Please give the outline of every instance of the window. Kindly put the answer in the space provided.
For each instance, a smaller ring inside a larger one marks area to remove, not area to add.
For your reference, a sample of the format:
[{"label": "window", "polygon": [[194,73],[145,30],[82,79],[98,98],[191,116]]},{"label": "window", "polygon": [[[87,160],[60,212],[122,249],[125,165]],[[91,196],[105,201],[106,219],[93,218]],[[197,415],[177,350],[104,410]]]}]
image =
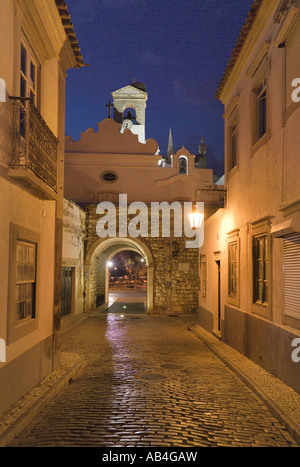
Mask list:
[{"label": "window", "polygon": [[227,233],[228,251],[228,303],[235,306],[239,306],[239,269],[240,265],[239,261],[240,251],[240,244],[239,229],[236,229]]},{"label": "window", "polygon": [[228,246],[228,264],[229,272],[228,270],[229,284],[229,296],[235,298],[238,296],[238,249],[237,242],[233,242],[235,243],[230,243]]},{"label": "window", "polygon": [[118,177],[117,173],[110,171],[105,171],[100,175],[100,179],[105,182],[108,183],[113,183],[113,182],[117,181]]},{"label": "window", "polygon": [[270,45],[270,41],[267,40],[262,42],[260,47],[246,72],[247,76],[252,80],[251,111],[251,124],[249,127],[251,134],[253,150],[252,148],[252,156],[263,146],[267,143],[269,129],[268,118],[268,77],[270,76],[271,66],[269,55]]},{"label": "window", "polygon": [[16,274],[15,297],[15,306],[16,318],[18,321],[26,319],[31,319],[35,318],[35,296],[36,274],[36,244],[21,241],[17,241],[16,250]]},{"label": "window", "polygon": [[[226,148],[225,169],[228,174],[233,169],[238,166],[238,146],[239,114],[239,106],[238,108],[239,100],[239,96],[235,96],[229,104],[223,116],[226,123]],[[236,172],[234,170],[231,175]]]},{"label": "window", "polygon": [[266,77],[260,84],[257,89],[256,94],[256,101],[257,123],[257,141],[261,139],[266,133],[267,129],[267,82]]},{"label": "window", "polygon": [[253,302],[259,305],[268,306],[268,290],[269,286],[268,275],[268,263],[269,259],[268,250],[268,237],[265,235],[253,238]]},{"label": "window", "polygon": [[284,309],[285,321],[287,324],[299,326],[300,318],[300,285],[299,281],[300,267],[300,233],[295,233],[285,236],[283,239],[283,264],[284,286]]},{"label": "window", "polygon": [[182,174],[187,175],[188,173],[188,162],[186,157],[185,156],[181,156],[179,159],[179,174]]},{"label": "window", "polygon": [[202,298],[206,298],[207,296],[207,263],[206,259],[204,260],[202,260],[202,267],[201,265],[202,272],[201,276],[202,294]]},{"label": "window", "polygon": [[249,270],[249,281],[251,285],[250,306],[251,312],[255,313],[268,319],[272,318],[271,289],[272,282],[271,281],[272,269],[271,254],[272,248],[271,223],[271,218],[268,216],[249,224],[249,232],[251,236],[251,241],[249,244],[249,255],[252,261],[251,267]]},{"label": "window", "polygon": [[229,133],[229,139],[230,137],[229,144],[228,167],[228,170],[230,170],[237,166],[238,143],[238,131],[237,122],[236,120],[230,128]]},{"label": "window", "polygon": [[38,81],[38,67],[37,62],[33,56],[30,50],[26,45],[24,41],[21,44],[20,73],[20,97],[25,98],[29,97],[36,107],[38,103],[37,101]]},{"label": "window", "polygon": [[13,224],[11,224],[10,245],[10,264],[8,298],[8,331],[7,338],[9,343],[13,342],[36,330],[38,326],[38,294],[39,296],[38,283],[39,247],[40,237],[39,233],[30,230],[24,227]]}]

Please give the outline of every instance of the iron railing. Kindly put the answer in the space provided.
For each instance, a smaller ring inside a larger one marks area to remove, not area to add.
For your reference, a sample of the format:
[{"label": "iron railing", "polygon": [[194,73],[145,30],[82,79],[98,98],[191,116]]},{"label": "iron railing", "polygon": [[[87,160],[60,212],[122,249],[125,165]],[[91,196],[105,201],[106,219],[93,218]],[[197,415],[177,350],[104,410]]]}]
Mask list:
[{"label": "iron railing", "polygon": [[29,98],[10,97],[11,111],[11,146],[9,164],[10,168],[25,168],[31,171],[57,193],[57,168],[58,140],[52,132],[42,117],[37,109]]}]

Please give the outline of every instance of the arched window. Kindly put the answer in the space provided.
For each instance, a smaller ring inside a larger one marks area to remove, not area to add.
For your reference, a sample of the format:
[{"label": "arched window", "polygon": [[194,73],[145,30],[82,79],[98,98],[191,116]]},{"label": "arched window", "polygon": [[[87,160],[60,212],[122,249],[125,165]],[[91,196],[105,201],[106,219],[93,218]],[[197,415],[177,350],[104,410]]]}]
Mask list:
[{"label": "arched window", "polygon": [[127,120],[132,120],[135,124],[136,118],[136,110],[132,107],[127,107],[129,108],[125,108],[123,114],[123,121],[129,119]]},{"label": "arched window", "polygon": [[188,161],[186,157],[187,156],[181,156],[179,159],[179,174],[182,174],[187,175],[188,173]]},{"label": "arched window", "polygon": [[100,178],[103,182],[108,183],[113,183],[117,181],[118,180],[118,176],[116,172],[110,171],[105,171],[101,173]]}]

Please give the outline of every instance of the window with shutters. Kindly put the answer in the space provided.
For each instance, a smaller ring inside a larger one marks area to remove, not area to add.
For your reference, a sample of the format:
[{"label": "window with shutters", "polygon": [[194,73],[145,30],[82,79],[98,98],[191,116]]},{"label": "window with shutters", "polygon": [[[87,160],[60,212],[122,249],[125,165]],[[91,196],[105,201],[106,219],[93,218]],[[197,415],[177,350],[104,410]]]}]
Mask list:
[{"label": "window with shutters", "polygon": [[207,262],[206,258],[203,258],[201,264],[201,294],[203,299],[206,299],[207,295]]},{"label": "window with shutters", "polygon": [[260,62],[255,64],[256,68],[251,70],[251,74],[253,82],[252,103],[252,119],[251,117],[252,122],[251,126],[252,132],[252,155],[254,155],[260,148],[266,144],[270,136],[269,104],[269,86],[270,62],[267,51],[263,50],[266,52],[264,57],[260,57]]},{"label": "window with shutters", "polygon": [[236,241],[231,243],[228,246],[228,275],[229,281],[228,285],[229,291],[229,296],[233,298],[237,298],[238,296],[238,245]]},{"label": "window with shutters", "polygon": [[266,235],[262,235],[253,239],[253,302],[259,305],[267,307],[268,305],[268,292],[269,288],[268,265],[269,258],[268,255],[268,239]]},{"label": "window with shutters", "polygon": [[300,233],[298,233],[283,237],[283,265],[284,287],[284,315],[288,318],[289,324],[293,324],[292,320],[296,320],[300,324]]},{"label": "window with shutters", "polygon": [[37,329],[38,323],[38,257],[40,237],[38,233],[18,225],[11,224],[10,254],[9,295],[8,320],[8,342],[12,342],[23,337],[27,334]]},{"label": "window with shutters", "polygon": [[33,53],[30,48],[27,44],[23,38],[21,43],[20,62],[20,98],[30,98],[33,104],[37,107],[38,105],[38,95],[37,97],[38,89],[39,65]]},{"label": "window with shutters", "polygon": [[252,282],[251,293],[252,297],[251,310],[252,312],[269,319],[271,318],[271,253],[270,218],[266,218],[251,224],[252,244]]},{"label": "window with shutters", "polygon": [[16,289],[15,301],[16,319],[19,321],[27,319],[35,319],[35,297],[36,275],[36,246],[34,243],[30,243],[18,240],[16,247]]},{"label": "window with shutters", "polygon": [[236,107],[233,111],[228,120],[227,125],[227,147],[226,162],[227,172],[233,171],[231,170],[238,167],[238,108]]},{"label": "window with shutters", "polygon": [[240,246],[239,229],[235,230],[227,233],[228,251],[228,297],[227,299],[228,303],[239,307],[239,269],[240,265],[239,262],[240,250]]}]

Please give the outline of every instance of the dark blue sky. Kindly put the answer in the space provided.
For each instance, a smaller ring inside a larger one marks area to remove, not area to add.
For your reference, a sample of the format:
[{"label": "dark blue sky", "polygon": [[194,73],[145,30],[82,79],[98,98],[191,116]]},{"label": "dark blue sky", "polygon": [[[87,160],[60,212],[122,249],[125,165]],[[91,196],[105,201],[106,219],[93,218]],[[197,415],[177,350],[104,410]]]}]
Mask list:
[{"label": "dark blue sky", "polygon": [[88,127],[97,128],[97,124],[109,115],[105,105],[112,99],[111,92],[129,84],[134,80],[144,82],[148,93],[146,116],[146,137],[158,140],[162,156],[167,150],[169,127],[172,131],[174,147],[177,151],[183,145],[195,155],[202,136],[207,144],[208,167],[213,168],[221,176],[223,172],[223,106],[214,96],[235,43],[249,11],[253,0],[67,0],[68,7],[85,63],[92,66],[67,71],[66,133],[77,140]]}]

